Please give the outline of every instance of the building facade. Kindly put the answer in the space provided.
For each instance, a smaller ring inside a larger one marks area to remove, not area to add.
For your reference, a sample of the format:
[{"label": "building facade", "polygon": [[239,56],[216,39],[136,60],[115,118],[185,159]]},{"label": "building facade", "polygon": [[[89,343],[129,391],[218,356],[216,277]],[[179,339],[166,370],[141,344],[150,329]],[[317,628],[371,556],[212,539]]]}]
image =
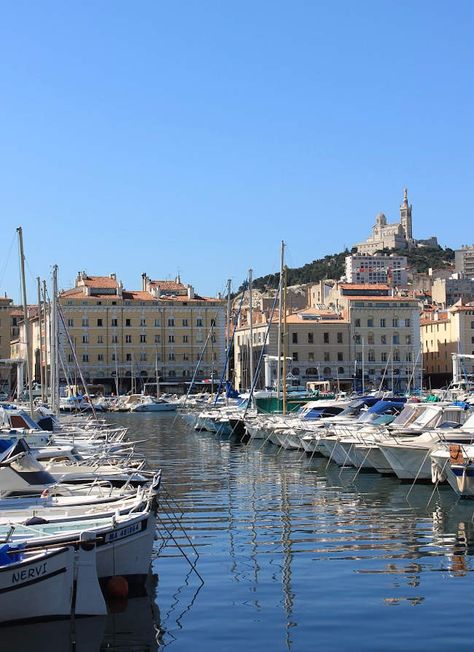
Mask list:
[{"label": "building facade", "polygon": [[466,245],[455,251],[455,268],[456,272],[460,272],[469,278],[474,278],[474,245]]},{"label": "building facade", "polygon": [[407,266],[407,258],[404,256],[376,254],[373,255],[353,254],[345,257],[345,275],[348,283],[365,284],[386,284],[394,286],[403,287],[407,286],[408,281]]},{"label": "building facade", "polygon": [[219,380],[225,363],[225,300],[196,295],[192,286],[183,284],[179,278],[174,281],[151,280],[146,274],[142,274],[142,288],[138,291],[127,291],[113,273],[109,276],[90,276],[80,271],[73,289],[61,292],[59,299],[61,316],[59,325],[60,335],[60,355],[65,373],[60,375],[63,382],[70,382],[77,378],[77,361],[87,382],[104,386],[107,392],[141,391],[146,383],[153,384],[158,374],[163,390],[184,391],[193,377],[198,362],[201,361],[195,377],[200,385],[216,384]]},{"label": "building facade", "polygon": [[417,299],[406,296],[394,295],[393,290],[386,285],[364,285],[340,283],[335,288],[331,298],[331,306],[344,311],[350,324],[351,358],[354,362],[354,375],[359,389],[384,387],[391,390],[403,392],[408,388],[420,388],[422,380],[423,359],[420,339],[419,306]]},{"label": "building facade", "polygon": [[[429,386],[440,387],[447,385],[452,379],[453,370],[451,354],[457,353],[474,355],[474,304],[464,305],[460,302],[450,308],[424,312],[420,323],[421,337],[424,355],[424,366],[426,379]],[[474,374],[474,360],[462,360],[462,367],[467,374]]]},{"label": "building facade", "polygon": [[[306,308],[286,316],[286,331],[283,335],[282,357],[284,348],[287,361],[287,384],[292,385],[305,386],[309,381],[330,380],[335,386],[346,387],[352,384],[352,367],[350,355],[350,325],[343,316],[333,311]],[[278,353],[278,322],[275,317],[271,323],[263,313],[256,313],[253,327],[253,341],[254,369],[257,370],[259,359],[261,363],[258,379],[257,388],[264,388],[268,383],[264,371],[264,356],[275,357]],[[234,343],[235,386],[242,390],[250,388],[252,379],[250,377],[250,325],[246,323],[236,328]],[[277,378],[276,361],[271,370],[271,385],[275,387]]]}]

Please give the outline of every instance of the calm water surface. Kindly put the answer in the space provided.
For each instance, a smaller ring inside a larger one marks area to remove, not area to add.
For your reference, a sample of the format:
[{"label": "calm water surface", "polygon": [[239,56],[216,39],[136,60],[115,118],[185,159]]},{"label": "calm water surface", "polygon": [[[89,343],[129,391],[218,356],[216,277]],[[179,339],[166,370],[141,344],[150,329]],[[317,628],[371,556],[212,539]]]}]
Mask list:
[{"label": "calm water surface", "polygon": [[[257,443],[246,445],[216,439],[215,435],[194,432],[178,415],[109,415],[113,421],[129,426],[131,439],[147,441],[138,445],[146,454],[151,465],[162,468],[164,486],[183,511],[180,522],[194,546],[176,526],[171,509],[164,515],[152,568],[158,579],[153,599],[130,600],[125,612],[113,614],[98,625],[96,618],[78,622],[74,649],[51,623],[45,630],[45,640],[59,639],[53,650],[157,650],[221,652],[243,650],[295,651],[448,650],[474,650],[474,584],[472,575],[474,543],[473,502],[458,502],[447,486],[434,493],[432,486],[416,486],[407,497],[410,486],[373,474],[355,476],[355,470],[343,470],[325,460],[309,460],[298,452],[284,451]],[[25,627],[19,640],[0,638],[0,649],[38,649],[39,629],[33,630],[30,648]],[[202,582],[170,538],[170,533],[192,561],[197,559],[192,546],[199,554],[197,566]]]}]

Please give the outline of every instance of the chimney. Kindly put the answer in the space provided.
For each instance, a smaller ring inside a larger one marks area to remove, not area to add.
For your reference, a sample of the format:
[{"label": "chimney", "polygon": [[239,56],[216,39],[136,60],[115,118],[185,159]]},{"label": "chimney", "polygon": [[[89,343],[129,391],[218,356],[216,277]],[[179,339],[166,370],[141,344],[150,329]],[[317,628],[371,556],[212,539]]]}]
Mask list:
[{"label": "chimney", "polygon": [[142,273],[141,278],[142,276],[142,291],[146,291],[147,289],[147,275],[146,273]]},{"label": "chimney", "polygon": [[187,288],[187,293],[188,299],[194,299],[194,288],[190,285],[188,285]]},{"label": "chimney", "polygon": [[116,273],[111,273],[110,276],[111,279],[116,280]]}]

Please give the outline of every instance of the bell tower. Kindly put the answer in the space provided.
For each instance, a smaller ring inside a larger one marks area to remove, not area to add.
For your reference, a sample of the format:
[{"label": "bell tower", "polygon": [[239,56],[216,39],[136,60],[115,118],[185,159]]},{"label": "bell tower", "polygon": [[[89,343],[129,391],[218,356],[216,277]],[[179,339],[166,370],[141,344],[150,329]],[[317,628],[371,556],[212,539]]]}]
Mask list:
[{"label": "bell tower", "polygon": [[404,192],[404,198],[402,203],[400,206],[400,223],[404,231],[406,237],[409,241],[413,239],[412,230],[412,206],[408,204],[407,190],[405,187]]}]

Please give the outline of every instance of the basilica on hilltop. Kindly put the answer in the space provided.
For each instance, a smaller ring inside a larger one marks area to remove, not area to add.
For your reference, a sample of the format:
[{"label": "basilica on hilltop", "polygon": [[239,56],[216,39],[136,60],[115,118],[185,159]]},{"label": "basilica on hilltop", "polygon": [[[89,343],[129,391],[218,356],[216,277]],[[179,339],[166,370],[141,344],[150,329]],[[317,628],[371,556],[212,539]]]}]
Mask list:
[{"label": "basilica on hilltop", "polygon": [[408,203],[408,197],[407,190],[405,187],[403,201],[400,207],[400,222],[391,224],[387,223],[387,219],[384,213],[378,213],[376,217],[376,222],[372,229],[372,235],[364,241],[356,245],[358,253],[370,255],[378,251],[385,249],[404,249],[417,246],[418,244],[426,246],[438,246],[437,239],[433,237],[427,240],[417,241],[413,239],[412,228],[412,205]]}]

